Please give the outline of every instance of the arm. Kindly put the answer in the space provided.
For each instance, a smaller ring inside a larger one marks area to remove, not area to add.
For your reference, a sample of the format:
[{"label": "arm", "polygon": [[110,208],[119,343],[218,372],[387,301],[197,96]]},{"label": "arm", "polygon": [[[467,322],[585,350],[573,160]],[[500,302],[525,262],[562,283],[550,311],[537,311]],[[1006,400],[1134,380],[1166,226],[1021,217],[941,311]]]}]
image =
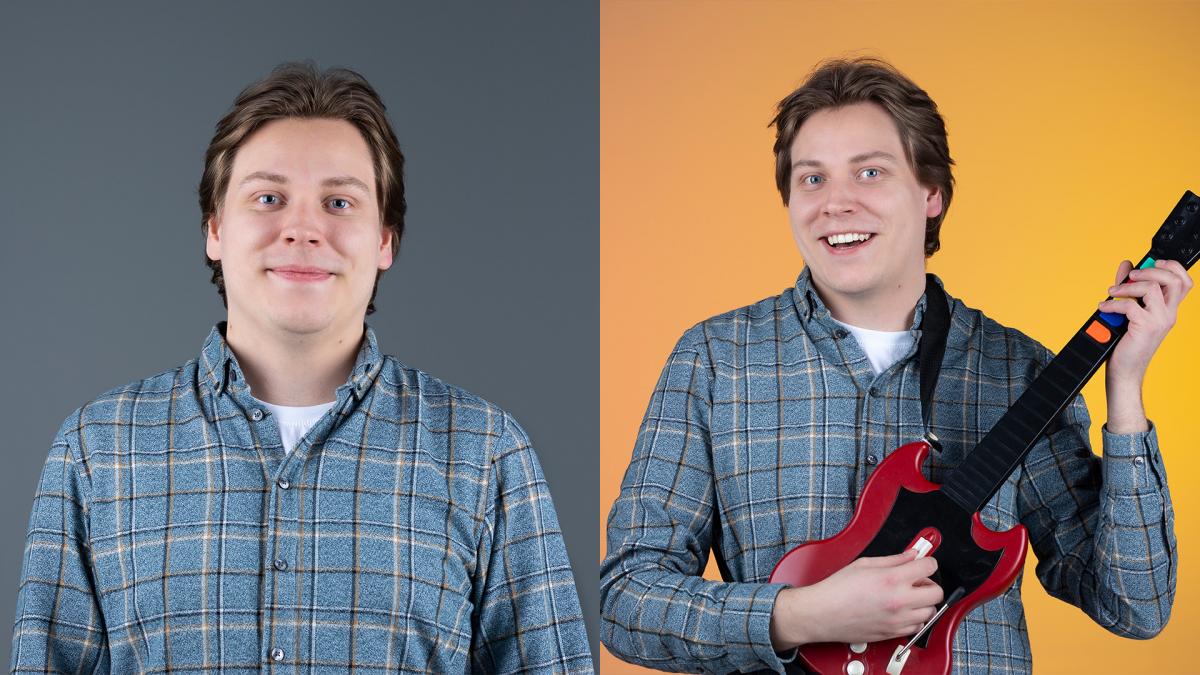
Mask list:
[{"label": "arm", "polygon": [[1089,415],[1081,397],[1077,397],[1026,459],[1018,479],[1019,518],[1029,528],[1031,543],[1038,558],[1037,575],[1049,594],[1077,606],[1107,630],[1126,637],[1149,638],[1161,631],[1169,617],[1176,585],[1177,559],[1173,511],[1154,428],[1142,433],[1119,434],[1103,429],[1103,461],[1093,455],[1088,444]]},{"label": "arm", "polygon": [[770,668],[781,672],[783,666],[771,647],[770,618],[782,585],[713,582],[701,577],[709,555],[715,500],[709,431],[711,368],[705,356],[681,342],[669,358],[650,401],[622,487],[608,519],[608,555],[601,568],[601,638],[610,651],[627,661],[662,670],[724,672]]},{"label": "arm", "polygon": [[87,499],[79,466],[67,441],[68,427],[65,423],[53,442],[38,485],[29,522],[16,608],[11,661],[12,672],[107,672],[109,664],[107,637],[97,594],[88,532]]},{"label": "arm", "polygon": [[1080,607],[1101,625],[1117,634],[1148,639],[1161,631],[1169,617],[1176,585],[1177,558],[1173,511],[1156,435],[1145,415],[1141,399],[1142,383],[1151,358],[1175,322],[1179,305],[1194,285],[1183,266],[1174,261],[1160,261],[1152,268],[1132,270],[1130,261],[1122,261],[1115,276],[1118,285],[1128,274],[1129,282],[1108,289],[1115,299],[1100,303],[1100,310],[1124,314],[1129,322],[1128,331],[1106,366],[1108,421],[1103,430],[1103,461],[1094,458],[1087,443],[1088,413],[1078,397],[1058,422],[1056,431],[1028,457],[1019,487],[1023,521],[1027,523],[1039,559],[1038,576],[1050,593]]},{"label": "arm", "polygon": [[492,457],[488,487],[488,505],[479,546],[480,567],[477,571],[477,622],[472,648],[472,670],[488,673],[533,672],[592,673],[593,664],[573,574],[550,493],[534,452],[523,430],[506,414],[496,453]]}]

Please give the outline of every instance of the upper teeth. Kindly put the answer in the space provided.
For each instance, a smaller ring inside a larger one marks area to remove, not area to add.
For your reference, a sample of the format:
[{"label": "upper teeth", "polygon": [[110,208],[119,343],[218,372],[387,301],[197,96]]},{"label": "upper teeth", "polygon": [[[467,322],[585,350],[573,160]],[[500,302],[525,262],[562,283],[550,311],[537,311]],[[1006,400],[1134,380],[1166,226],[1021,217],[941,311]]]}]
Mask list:
[{"label": "upper teeth", "polygon": [[868,239],[870,235],[863,233],[846,233],[830,235],[827,239],[831,245],[836,244],[847,243],[857,241],[864,241]]}]

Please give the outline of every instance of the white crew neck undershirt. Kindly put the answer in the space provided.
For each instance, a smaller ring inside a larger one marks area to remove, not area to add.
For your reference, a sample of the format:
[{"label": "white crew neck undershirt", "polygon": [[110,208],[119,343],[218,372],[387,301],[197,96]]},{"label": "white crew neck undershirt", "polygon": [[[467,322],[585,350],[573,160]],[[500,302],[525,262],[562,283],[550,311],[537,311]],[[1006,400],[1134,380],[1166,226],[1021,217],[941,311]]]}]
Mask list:
[{"label": "white crew neck undershirt", "polygon": [[912,331],[880,331],[858,327],[833,319],[837,323],[850,331],[866,354],[876,376],[898,361],[907,353],[914,343]]},{"label": "white crew neck undershirt", "polygon": [[285,406],[272,404],[256,398],[253,399],[269,410],[271,414],[275,416],[280,433],[285,452],[290,453],[309,430],[325,413],[335,405],[336,401],[310,406]]}]

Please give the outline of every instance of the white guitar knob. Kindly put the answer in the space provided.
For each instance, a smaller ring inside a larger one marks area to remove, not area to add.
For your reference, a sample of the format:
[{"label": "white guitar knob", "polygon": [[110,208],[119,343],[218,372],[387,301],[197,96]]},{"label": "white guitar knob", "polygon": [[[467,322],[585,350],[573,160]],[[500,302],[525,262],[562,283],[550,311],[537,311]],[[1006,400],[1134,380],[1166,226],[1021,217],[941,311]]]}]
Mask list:
[{"label": "white guitar knob", "polygon": [[846,668],[847,675],[863,675],[865,671],[865,667],[863,663],[857,660],[851,660]]},{"label": "white guitar knob", "polygon": [[849,649],[856,654],[861,654],[865,652],[867,648],[867,643],[853,643],[849,645]]}]

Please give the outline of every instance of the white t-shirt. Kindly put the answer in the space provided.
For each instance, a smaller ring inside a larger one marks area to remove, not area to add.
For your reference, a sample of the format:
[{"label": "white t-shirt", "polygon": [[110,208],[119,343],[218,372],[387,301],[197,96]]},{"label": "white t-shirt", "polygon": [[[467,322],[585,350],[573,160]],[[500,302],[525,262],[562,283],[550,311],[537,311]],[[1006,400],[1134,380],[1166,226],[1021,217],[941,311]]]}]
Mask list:
[{"label": "white t-shirt", "polygon": [[310,406],[283,406],[268,403],[254,398],[274,415],[280,431],[282,442],[286,452],[290,453],[308,431],[327,411],[333,407],[336,401]]},{"label": "white t-shirt", "polygon": [[913,345],[914,339],[911,331],[880,331],[853,326],[835,319],[833,320],[850,331],[866,354],[876,375],[884,371],[903,357]]}]

